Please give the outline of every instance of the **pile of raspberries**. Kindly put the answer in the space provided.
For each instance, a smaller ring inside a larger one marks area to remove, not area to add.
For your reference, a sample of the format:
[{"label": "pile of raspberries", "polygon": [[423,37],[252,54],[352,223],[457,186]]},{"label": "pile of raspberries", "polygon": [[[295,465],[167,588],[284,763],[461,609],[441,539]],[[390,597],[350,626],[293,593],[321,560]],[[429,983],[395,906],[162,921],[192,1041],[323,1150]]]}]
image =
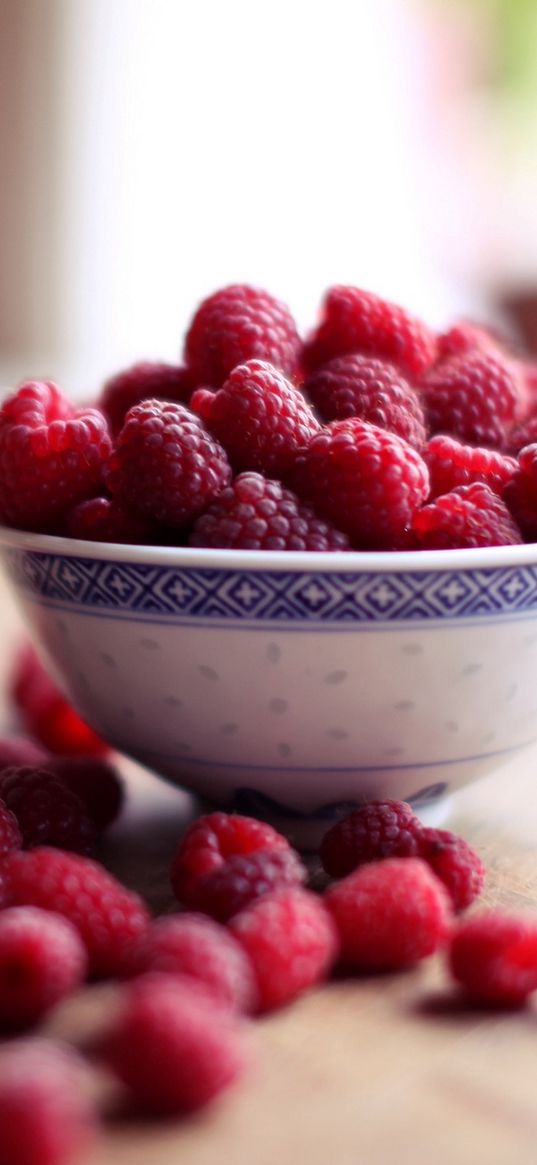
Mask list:
[{"label": "pile of raspberries", "polygon": [[287,307],[264,290],[240,284],[221,289],[200,304],[187,330],[182,364],[140,363],[107,381],[94,408],[75,408],[52,382],[27,381],[5,402],[0,412],[0,521],[11,527],[98,541],[249,550],[423,550],[505,545],[537,540],[537,366],[511,350],[488,328],[463,321],[439,335],[404,309],[356,287],[335,286],[326,293],[317,327],[303,342]]}]

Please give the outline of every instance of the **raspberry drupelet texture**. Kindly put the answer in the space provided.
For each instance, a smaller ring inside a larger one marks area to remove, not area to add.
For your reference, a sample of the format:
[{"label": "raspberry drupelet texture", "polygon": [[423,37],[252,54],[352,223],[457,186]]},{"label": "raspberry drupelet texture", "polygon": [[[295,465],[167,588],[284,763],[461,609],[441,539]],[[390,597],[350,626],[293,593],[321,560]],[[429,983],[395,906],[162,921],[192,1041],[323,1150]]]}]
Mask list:
[{"label": "raspberry drupelet texture", "polygon": [[258,470],[269,476],[283,477],[295,455],[321,427],[301,392],[278,370],[269,363],[259,360],[251,360],[234,368],[220,390],[214,394],[202,389],[193,394],[191,405],[225,449],[235,470]]},{"label": "raspberry drupelet texture", "polygon": [[449,963],[452,975],[468,996],[475,1002],[490,1006],[514,1007],[523,1005],[530,994],[537,990],[537,922],[533,918],[504,914],[499,910],[474,915],[460,922],[452,937],[449,953]]},{"label": "raspberry drupelet texture", "polygon": [[521,451],[526,446],[537,442],[537,412],[533,411],[510,429],[507,435],[506,442],[506,447],[510,454],[516,457]]},{"label": "raspberry drupelet texture", "polygon": [[148,399],[159,399],[187,404],[195,383],[189,371],[183,367],[162,363],[143,361],[123,370],[106,381],[98,405],[108,420],[112,434],[117,435],[123,426],[126,415],[133,407]]},{"label": "raspberry drupelet texture", "polygon": [[14,850],[22,848],[22,838],[17,819],[14,814],[9,808],[3,799],[0,790],[0,859],[6,854]]},{"label": "raspberry drupelet texture", "polygon": [[318,517],[310,507],[300,501],[296,495],[277,481],[270,480],[257,473],[245,472],[236,478],[195,522],[189,540],[191,546],[256,550],[344,551],[349,549],[349,541],[346,535]]},{"label": "raspberry drupelet texture", "polygon": [[388,302],[371,292],[348,286],[335,286],[327,292],[322,306],[320,323],[304,345],[302,356],[303,366],[309,373],[336,357],[356,352],[377,356],[394,363],[411,379],[419,378],[433,363],[436,352],[436,337],[425,324],[398,305]]},{"label": "raspberry drupelet texture", "polygon": [[440,434],[433,437],[428,443],[423,453],[430,475],[430,499],[448,493],[453,489],[477,482],[485,484],[501,497],[507,483],[517,471],[518,464],[515,458],[494,450],[462,444],[453,438]]},{"label": "raspberry drupelet texture", "polygon": [[394,549],[411,523],[414,512],[427,498],[429,486],[428,470],[419,453],[403,439],[356,417],[330,423],[311,440],[305,450],[296,457],[291,476],[291,484],[299,496],[311,504],[319,515],[343,530],[357,549]]},{"label": "raspberry drupelet texture", "polygon": [[291,850],[288,841],[269,825],[249,817],[221,812],[215,812],[200,817],[188,828],[180,842],[172,863],[171,876],[173,890],[179,901],[186,906],[192,905],[197,893],[196,884],[199,878],[204,877],[220,867],[230,858],[239,855],[249,855],[259,851]]},{"label": "raspberry drupelet texture", "polygon": [[426,861],[448,890],[455,910],[460,911],[469,906],[481,893],[485,879],[485,868],[478,854],[464,839],[446,830],[426,828],[421,830],[419,837],[419,856]]},{"label": "raspberry drupelet texture", "polygon": [[83,803],[87,813],[99,831],[103,830],[117,818],[123,805],[125,793],[123,781],[114,765],[102,758],[74,756],[51,758],[46,767],[68,787]]},{"label": "raspberry drupelet texture", "polygon": [[485,484],[477,482],[467,486],[461,486],[437,498],[416,512],[413,521],[413,530],[420,549],[444,549],[486,546],[513,545],[522,543],[522,536],[504,501]]},{"label": "raspberry drupelet texture", "polygon": [[518,457],[519,469],[507,484],[504,491],[504,501],[527,542],[537,541],[537,442],[522,449]]},{"label": "raspberry drupelet texture", "polygon": [[522,399],[521,382],[514,365],[498,353],[475,350],[440,364],[427,374],[421,382],[421,393],[431,433],[446,433],[465,443],[494,448],[504,448],[508,432],[516,418]]},{"label": "raspberry drupelet texture", "polygon": [[417,393],[394,365],[377,358],[356,353],[350,353],[330,361],[312,373],[303,386],[303,391],[325,422],[356,416],[380,427],[396,433],[417,448],[421,448],[427,439],[423,409]]},{"label": "raspberry drupelet texture", "polygon": [[221,922],[225,922],[258,898],[278,890],[299,885],[307,880],[307,871],[295,851],[290,849],[263,850],[248,854],[239,854],[228,858],[226,862],[210,873],[198,879],[193,892],[196,908]]},{"label": "raspberry drupelet texture", "polygon": [[333,877],[340,878],[346,876],[360,865],[390,857],[416,856],[419,848],[419,834],[422,828],[421,823],[407,803],[394,800],[370,802],[335,824],[324,836],[320,849],[320,858],[326,872]]},{"label": "raspberry drupelet texture", "polygon": [[437,348],[437,355],[438,363],[476,350],[498,352],[503,346],[500,337],[485,325],[466,320],[461,320],[456,322],[445,332],[438,335]]},{"label": "raspberry drupelet texture", "polygon": [[95,846],[96,830],[82,800],[63,783],[57,776],[43,768],[15,767],[3,770],[0,774],[0,797],[15,816],[21,833],[24,848],[29,849],[37,846],[48,845],[84,854],[91,853]]},{"label": "raspberry drupelet texture", "polygon": [[93,1137],[97,1128],[96,1114],[86,1089],[86,1067],[81,1058],[71,1049],[48,1040],[27,1038],[5,1045],[0,1051],[0,1165],[71,1165],[73,1158]]},{"label": "raspberry drupelet texture", "polygon": [[0,414],[0,519],[8,525],[31,530],[52,532],[58,529],[68,509],[97,492],[103,480],[103,470],[111,451],[111,442],[105,417],[95,409],[76,410],[63,398],[55,385],[48,382],[28,382],[4,402]]},{"label": "raspberry drupelet texture", "polygon": [[0,914],[0,1028],[15,1029],[29,1025],[37,1021],[62,999],[77,989],[83,983],[87,969],[87,953],[77,930],[64,917],[32,906],[6,908]]},{"label": "raspberry drupelet texture", "polygon": [[151,538],[153,527],[151,522],[143,516],[130,513],[115,500],[104,497],[96,497],[81,503],[70,510],[65,519],[64,532],[67,537],[87,540],[130,544],[147,543]]},{"label": "raspberry drupelet texture", "polygon": [[173,527],[185,526],[207,507],[230,480],[231,472],[225,452],[216,439],[204,429],[198,418],[181,405],[157,400],[148,400],[129,411],[118,438],[116,447],[107,467],[107,483],[114,497],[129,511]]},{"label": "raspberry drupelet texture", "polygon": [[300,343],[295,323],[286,306],[264,290],[238,283],[221,289],[203,301],[194,315],[185,340],[184,354],[189,370],[198,384],[220,387],[236,366],[251,360],[267,361],[287,376],[292,376],[297,371]]}]

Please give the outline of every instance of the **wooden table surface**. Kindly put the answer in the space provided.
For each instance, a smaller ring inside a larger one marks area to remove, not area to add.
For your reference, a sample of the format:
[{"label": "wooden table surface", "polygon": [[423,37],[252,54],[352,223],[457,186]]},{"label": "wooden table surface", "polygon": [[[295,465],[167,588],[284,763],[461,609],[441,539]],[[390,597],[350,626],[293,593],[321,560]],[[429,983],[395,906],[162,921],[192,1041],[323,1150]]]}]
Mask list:
[{"label": "wooden table surface", "polygon": [[[537,1012],[532,1008],[508,1015],[461,1008],[451,992],[440,958],[400,975],[333,983],[302,998],[298,1003],[255,1024],[256,1067],[248,1079],[202,1115],[178,1123],[114,1121],[79,1165],[284,1165],[445,1165],[470,1162],[474,1165],[534,1165],[537,1160]],[[480,849],[489,871],[484,903],[518,909],[537,908],[537,749],[533,749],[457,796],[449,824]],[[129,793],[127,812],[107,840],[103,858],[127,883],[143,891],[157,910],[173,907],[166,880],[169,858],[192,808],[187,797],[126,764]],[[45,1028],[49,1033],[83,1042],[113,1006],[109,986],[90,987],[58,1009]],[[9,646],[22,629],[4,588],[0,589],[0,619],[6,648],[0,669],[8,666]]]}]

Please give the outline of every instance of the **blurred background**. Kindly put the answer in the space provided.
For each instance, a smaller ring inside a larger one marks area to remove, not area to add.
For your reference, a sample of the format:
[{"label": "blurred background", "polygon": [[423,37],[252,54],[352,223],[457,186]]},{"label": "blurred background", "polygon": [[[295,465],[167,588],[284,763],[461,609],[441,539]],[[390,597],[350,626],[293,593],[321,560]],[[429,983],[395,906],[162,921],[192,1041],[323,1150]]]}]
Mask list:
[{"label": "blurred background", "polygon": [[183,330],[196,302],[214,287],[234,281],[255,281],[287,300],[303,326],[311,324],[324,287],[332,282],[351,282],[400,300],[439,327],[460,314],[516,324],[537,347],[537,19],[536,0],[331,0],[331,4],[293,0],[196,0],[0,0],[0,376],[4,386],[29,375],[54,376],[67,391],[91,397],[106,375],[139,358],[177,359]]}]

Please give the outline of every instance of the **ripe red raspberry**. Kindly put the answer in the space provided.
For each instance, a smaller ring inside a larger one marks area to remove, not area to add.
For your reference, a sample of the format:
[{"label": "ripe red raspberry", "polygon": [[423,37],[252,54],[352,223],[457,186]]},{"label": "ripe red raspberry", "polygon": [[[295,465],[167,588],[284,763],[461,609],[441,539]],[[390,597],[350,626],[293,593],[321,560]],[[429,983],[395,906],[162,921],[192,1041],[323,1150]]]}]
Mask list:
[{"label": "ripe red raspberry", "polygon": [[333,877],[340,878],[350,873],[360,865],[390,857],[415,856],[418,852],[418,836],[421,829],[421,823],[407,803],[395,800],[373,801],[354,811],[329,829],[323,838],[320,849],[320,858],[325,871]]},{"label": "ripe red raspberry", "polygon": [[42,665],[33,647],[29,643],[19,652],[10,684],[10,694],[26,728],[50,753],[89,755],[99,755],[109,751],[109,747],[81,718],[66,700]]},{"label": "ripe red raspberry", "polygon": [[229,923],[230,930],[239,941],[251,960],[259,993],[259,1011],[267,1011],[286,1004],[327,977],[337,955],[338,944],[332,920],[319,896],[299,888],[287,888],[262,897],[235,916]]},{"label": "ripe red raspberry", "polygon": [[250,472],[239,475],[195,522],[189,540],[191,546],[215,547],[252,550],[271,550],[332,551],[349,549],[349,541],[345,535],[321,519],[290,490],[277,481],[268,480],[258,473]]},{"label": "ripe red raspberry", "polygon": [[415,513],[413,521],[413,529],[420,549],[446,549],[520,544],[522,540],[521,534],[502,499],[486,485],[477,482],[470,485],[459,487],[437,498]]},{"label": "ripe red raspberry", "polygon": [[537,442],[524,448],[519,455],[519,470],[506,485],[504,492],[504,501],[526,540],[530,542],[537,541]]},{"label": "ripe red raspberry", "polygon": [[317,370],[306,380],[302,390],[326,422],[356,416],[381,428],[394,432],[419,449],[424,445],[426,438],[424,414],[418,395],[397,368],[383,360],[354,352],[334,359]]},{"label": "ripe red raspberry", "polygon": [[301,392],[270,364],[259,360],[251,360],[234,369],[220,390],[214,394],[202,389],[193,394],[191,405],[225,448],[235,470],[258,470],[269,476],[281,477],[286,473],[295,453],[321,428]]},{"label": "ripe red raspberry", "polygon": [[46,767],[66,785],[83,803],[87,813],[99,831],[103,830],[117,818],[123,805],[125,792],[123,782],[115,767],[104,759],[90,757],[75,756],[71,757],[52,757]]},{"label": "ripe red raspberry", "polygon": [[501,339],[487,325],[479,324],[466,320],[460,320],[454,324],[445,332],[438,336],[437,347],[438,363],[443,362],[449,358],[461,356],[473,350],[499,352],[503,347]]},{"label": "ripe red raspberry", "polygon": [[507,435],[505,446],[509,453],[516,457],[521,451],[526,446],[537,442],[537,412],[534,411],[520,421],[511,428]]},{"label": "ripe red raspberry", "polygon": [[21,834],[17,820],[14,814],[8,807],[3,799],[2,800],[0,791],[0,858],[13,850],[21,849],[22,845],[22,839]]},{"label": "ripe red raspberry", "polygon": [[192,893],[195,908],[224,923],[251,903],[264,895],[291,886],[296,886],[307,879],[307,872],[295,851],[288,849],[258,851],[250,854],[238,854],[229,858],[215,870],[196,881]]},{"label": "ripe red raspberry", "polygon": [[76,929],[64,917],[30,906],[8,908],[0,913],[0,1028],[17,1028],[34,1023],[63,998],[75,991],[84,981],[87,968],[87,957],[84,945]]},{"label": "ripe red raspberry", "polygon": [[105,418],[95,409],[76,410],[62,397],[57,387],[49,382],[28,382],[4,402],[0,414],[0,517],[7,525],[39,531],[55,531],[70,507],[95,493],[102,482],[103,468],[110,454],[111,443]]},{"label": "ripe red raspberry", "polygon": [[186,337],[184,351],[186,361],[196,382],[219,388],[235,367],[253,359],[270,362],[285,375],[293,375],[297,369],[300,342],[294,321],[287,307],[267,292],[247,285],[238,284],[221,289],[202,302],[194,316]]},{"label": "ripe red raspberry", "polygon": [[225,452],[215,439],[204,429],[198,418],[181,405],[157,400],[148,400],[129,411],[107,469],[107,484],[118,501],[129,511],[173,527],[181,527],[193,520],[218,494],[229,483],[231,472]]},{"label": "ripe red raspberry", "polygon": [[188,907],[195,902],[197,890],[196,885],[199,878],[208,875],[221,866],[230,858],[239,855],[247,855],[264,850],[290,850],[289,844],[285,838],[269,825],[249,817],[221,812],[216,812],[198,818],[186,831],[180,842],[172,863],[171,874],[172,887],[179,901]]},{"label": "ripe red raspberry", "polygon": [[9,1044],[0,1049],[0,1165],[70,1165],[74,1155],[87,1144],[96,1131],[96,1116],[86,1088],[85,1065],[79,1056],[71,1049],[44,1039],[24,1039]]},{"label": "ripe red raspberry", "polygon": [[466,443],[495,448],[504,448],[507,433],[516,418],[521,400],[521,386],[514,365],[497,353],[476,350],[440,364],[427,374],[421,382],[421,392],[431,433],[445,432]]},{"label": "ripe red raspberry", "polygon": [[399,306],[384,300],[373,293],[353,287],[335,286],[327,292],[321,311],[321,322],[305,343],[302,358],[305,369],[310,372],[336,357],[349,353],[360,352],[383,358],[397,364],[410,379],[420,377],[430,366],[435,358],[436,344],[434,335],[426,325]]},{"label": "ripe red raspberry", "polygon": [[131,544],[146,543],[150,541],[153,529],[151,522],[142,516],[127,512],[117,501],[102,497],[97,497],[83,502],[70,510],[66,517],[63,532],[65,536],[84,540]]},{"label": "ripe red raspberry", "polygon": [[534,919],[492,911],[482,914],[474,915],[460,922],[453,935],[449,953],[449,963],[452,974],[471,999],[482,1004],[512,1007],[522,1005],[530,994],[537,990],[537,925]]},{"label": "ripe red raspberry", "polygon": [[23,736],[0,737],[0,771],[5,768],[16,766],[42,766],[47,762],[49,754],[35,742]]},{"label": "ripe red raspberry", "polygon": [[436,435],[428,443],[423,453],[424,459],[428,465],[430,477],[430,497],[433,498],[448,493],[454,488],[480,482],[485,484],[496,493],[501,496],[506,485],[518,468],[518,462],[513,458],[494,450],[465,445],[447,435]]},{"label": "ripe red raspberry", "polygon": [[447,937],[451,921],[451,908],[447,891],[425,862],[416,857],[397,857],[363,866],[329,888],[323,898],[335,921],[341,945],[341,957],[344,967],[362,970],[378,970],[404,968],[433,953]]},{"label": "ripe red raspberry", "polygon": [[0,797],[15,816],[22,836],[23,845],[27,849],[42,845],[49,845],[84,854],[92,853],[96,839],[95,827],[88,815],[82,800],[52,773],[44,769],[28,767],[16,767],[3,770],[0,774]]},{"label": "ripe red raspberry", "polygon": [[95,976],[112,975],[121,970],[124,947],[147,927],[149,921],[147,909],[140,897],[122,885],[98,863],[74,854],[51,848],[37,848],[29,852],[11,853],[4,858],[2,868],[7,880],[10,902],[14,905],[31,905],[60,914],[73,924],[79,932],[88,952],[91,973]]},{"label": "ripe red raspberry", "polygon": [[135,406],[148,399],[157,399],[187,404],[195,383],[188,370],[184,367],[161,363],[147,361],[138,363],[116,374],[105,382],[98,404],[108,421],[112,433],[116,436],[123,426],[127,413]]},{"label": "ripe red raspberry", "polygon": [[241,1012],[253,1012],[256,1006],[257,992],[251,966],[241,946],[225,928],[204,915],[184,913],[178,915],[158,918],[148,929],[137,938],[126,952],[124,967],[126,975],[133,976],[155,972],[191,977],[205,986],[220,1004]]},{"label": "ripe red raspberry", "polygon": [[411,522],[414,512],[428,496],[429,480],[427,468],[418,452],[401,438],[357,418],[330,423],[309,442],[308,446],[296,459],[291,476],[291,483],[300,497],[311,504],[319,515],[343,530],[358,549],[390,549],[396,545]]},{"label": "ripe red raspberry", "polygon": [[151,974],[142,977],[126,988],[116,1016],[101,1045],[101,1052],[108,1064],[130,1091],[136,1103],[151,1111],[171,1114],[198,1110],[241,1077],[249,1062],[249,1046],[243,1026],[229,1009],[221,1007],[194,981],[161,974]]},{"label": "ripe red raspberry", "polygon": [[435,829],[422,829],[419,836],[419,856],[425,860],[447,888],[455,910],[460,911],[470,905],[481,892],[485,878],[485,868],[478,854],[464,839],[447,830]]}]

